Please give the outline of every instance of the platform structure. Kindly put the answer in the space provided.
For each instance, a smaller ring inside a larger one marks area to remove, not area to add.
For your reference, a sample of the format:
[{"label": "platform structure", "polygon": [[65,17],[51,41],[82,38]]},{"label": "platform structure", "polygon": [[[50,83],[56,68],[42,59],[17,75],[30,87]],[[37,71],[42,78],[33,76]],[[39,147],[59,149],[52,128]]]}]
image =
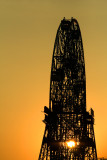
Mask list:
[{"label": "platform structure", "polygon": [[85,69],[84,54],[81,34],[80,30],[79,25],[76,19],[72,18],[68,20],[64,18],[61,22],[57,31],[54,47],[53,54],[51,70],[50,87],[49,108],[45,106],[44,109],[45,117],[43,121],[45,124],[45,130],[38,160],[97,160],[97,155],[95,139],[94,130],[94,112],[92,107],[89,112],[86,109],[86,82]]}]

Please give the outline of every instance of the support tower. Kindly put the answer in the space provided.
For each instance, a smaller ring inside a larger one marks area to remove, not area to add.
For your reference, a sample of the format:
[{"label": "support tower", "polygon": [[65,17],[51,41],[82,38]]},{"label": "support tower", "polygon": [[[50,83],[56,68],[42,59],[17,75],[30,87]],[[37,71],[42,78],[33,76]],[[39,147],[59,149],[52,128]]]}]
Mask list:
[{"label": "support tower", "polygon": [[86,84],[85,69],[84,54],[81,34],[80,30],[79,25],[76,19],[72,18],[70,21],[64,18],[61,22],[58,29],[54,46],[51,71],[50,88],[49,108],[45,106],[44,109],[45,117],[44,122],[46,125],[39,157],[39,160],[97,160],[97,156],[95,140],[94,131],[94,112],[91,108],[89,112],[86,111]]}]

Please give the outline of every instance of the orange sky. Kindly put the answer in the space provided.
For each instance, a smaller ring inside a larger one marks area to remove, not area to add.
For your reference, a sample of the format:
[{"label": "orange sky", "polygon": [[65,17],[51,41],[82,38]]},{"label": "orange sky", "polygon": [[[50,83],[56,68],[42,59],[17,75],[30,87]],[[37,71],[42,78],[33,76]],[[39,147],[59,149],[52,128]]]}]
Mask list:
[{"label": "orange sky", "polygon": [[57,30],[61,20],[65,17],[68,18],[74,17],[78,20],[81,30],[83,42],[85,58],[86,70],[87,104],[87,109],[93,108],[95,112],[95,133],[98,156],[101,157],[107,157],[106,135],[107,135],[107,69],[107,18],[107,0],[76,0],[50,0],[0,0],[0,92],[0,139],[0,160],[37,160],[39,153],[45,125],[42,122],[44,116],[42,112],[44,105],[48,106],[49,100],[49,90],[50,78],[51,64],[54,42]]}]

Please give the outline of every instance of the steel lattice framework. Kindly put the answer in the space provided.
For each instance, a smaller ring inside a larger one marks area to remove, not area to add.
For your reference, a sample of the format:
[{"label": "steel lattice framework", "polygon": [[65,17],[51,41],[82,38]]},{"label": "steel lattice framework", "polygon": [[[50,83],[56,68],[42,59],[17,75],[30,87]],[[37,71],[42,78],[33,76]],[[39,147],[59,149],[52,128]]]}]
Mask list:
[{"label": "steel lattice framework", "polygon": [[[97,155],[95,142],[94,129],[93,127],[94,123],[94,112],[91,108],[89,112],[86,111],[86,82],[85,71],[84,54],[81,35],[80,29],[77,20],[73,18],[70,21],[64,18],[61,22],[58,29],[54,46],[51,71],[50,89],[49,108],[44,106],[45,117],[44,122],[46,125],[43,139],[39,157],[39,160],[97,160]],[[75,142],[75,147],[70,148],[65,143],[71,140]]]}]

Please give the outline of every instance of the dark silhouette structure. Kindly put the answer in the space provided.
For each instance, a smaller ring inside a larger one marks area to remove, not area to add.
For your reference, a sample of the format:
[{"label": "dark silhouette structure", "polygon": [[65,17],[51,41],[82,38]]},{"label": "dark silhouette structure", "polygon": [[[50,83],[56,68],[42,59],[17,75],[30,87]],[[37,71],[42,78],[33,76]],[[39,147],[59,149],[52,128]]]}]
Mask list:
[{"label": "dark silhouette structure", "polygon": [[79,25],[76,19],[72,18],[68,20],[64,18],[61,22],[58,29],[54,46],[51,73],[50,85],[50,89],[49,108],[44,106],[45,119],[43,120],[46,125],[44,134],[41,148],[39,158],[39,160],[97,160],[97,156],[95,140],[94,131],[93,124],[94,126],[94,112],[91,108],[89,112],[86,111],[86,82],[85,71],[84,54],[82,40]]}]

